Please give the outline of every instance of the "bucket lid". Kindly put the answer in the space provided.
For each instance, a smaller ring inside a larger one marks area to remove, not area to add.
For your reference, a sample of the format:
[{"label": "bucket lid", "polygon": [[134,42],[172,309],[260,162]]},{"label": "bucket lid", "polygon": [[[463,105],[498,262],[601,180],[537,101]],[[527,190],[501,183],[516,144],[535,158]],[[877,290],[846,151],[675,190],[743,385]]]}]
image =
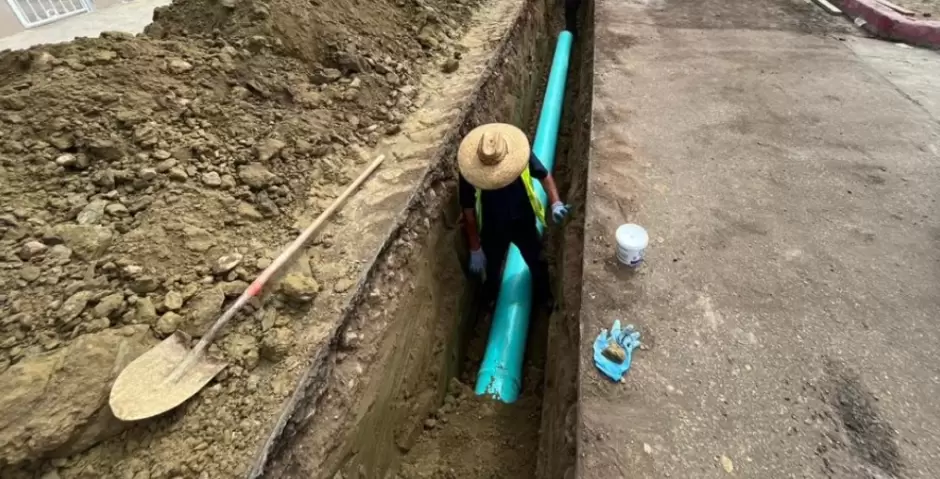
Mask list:
[{"label": "bucket lid", "polygon": [[617,243],[622,247],[638,250],[648,247],[649,237],[647,231],[641,226],[634,224],[623,224],[617,228],[615,235]]}]

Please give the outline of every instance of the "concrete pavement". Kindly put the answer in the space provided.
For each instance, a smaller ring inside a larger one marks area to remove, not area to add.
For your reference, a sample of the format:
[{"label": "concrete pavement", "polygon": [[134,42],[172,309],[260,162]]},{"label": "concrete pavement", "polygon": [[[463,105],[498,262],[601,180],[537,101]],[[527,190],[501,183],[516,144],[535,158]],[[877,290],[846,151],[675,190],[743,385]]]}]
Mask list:
[{"label": "concrete pavement", "polygon": [[[940,323],[940,221],[935,211],[940,184],[939,55],[855,37],[844,19],[830,18],[801,1],[759,0],[754,2],[598,0],[596,5],[595,92],[585,239],[578,469],[581,478],[940,478]],[[637,351],[625,385],[600,379],[589,354],[596,333],[618,318],[639,326],[647,349]],[[634,274],[623,271],[614,260],[614,229],[627,221],[644,225],[652,236],[647,264]]]}]

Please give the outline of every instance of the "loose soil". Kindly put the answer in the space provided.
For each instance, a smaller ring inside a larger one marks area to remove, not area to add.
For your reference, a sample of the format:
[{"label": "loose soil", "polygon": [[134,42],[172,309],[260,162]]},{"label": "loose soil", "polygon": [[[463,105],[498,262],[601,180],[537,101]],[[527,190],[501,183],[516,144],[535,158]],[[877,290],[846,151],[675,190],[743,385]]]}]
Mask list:
[{"label": "loose soil", "polygon": [[[257,302],[210,351],[232,365],[196,399],[164,417],[134,425],[116,423],[104,406],[115,373],[140,351],[178,328],[197,338],[308,220],[323,210],[370,158],[369,150],[386,136],[398,134],[406,117],[418,110],[418,79],[427,67],[456,70],[454,46],[477,4],[473,1],[332,2],[314,7],[285,0],[267,2],[182,0],[158,11],[145,36],[112,33],[64,44],[0,53],[0,305],[0,384],[9,392],[0,401],[9,412],[0,425],[0,476],[15,478],[51,474],[93,478],[234,477],[244,475],[268,424],[294,386],[290,380],[307,362],[298,339],[318,327],[308,305],[325,296],[337,298],[319,316],[335,316],[360,275],[362,267],[327,233],[264,302]],[[85,394],[81,407],[73,396],[77,383]],[[317,258],[330,255],[339,260],[322,263]],[[41,388],[65,380],[70,386]]]}]

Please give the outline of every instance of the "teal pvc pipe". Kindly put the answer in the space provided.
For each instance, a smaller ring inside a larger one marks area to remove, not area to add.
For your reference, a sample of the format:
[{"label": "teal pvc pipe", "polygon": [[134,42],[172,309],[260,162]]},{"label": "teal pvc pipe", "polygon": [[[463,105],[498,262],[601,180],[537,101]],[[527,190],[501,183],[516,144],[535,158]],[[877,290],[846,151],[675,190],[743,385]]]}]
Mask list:
[{"label": "teal pvc pipe", "polygon": [[[477,395],[487,395],[505,403],[511,403],[517,400],[522,386],[522,370],[530,316],[532,308],[532,282],[529,270],[516,245],[510,245],[499,289],[499,294],[494,313],[487,346],[478,376],[475,391]],[[570,32],[562,31],[558,38],[532,149],[535,154],[549,171],[553,171],[557,141],[573,37]],[[536,190],[541,203],[547,207],[547,196],[541,185],[536,182]],[[538,224],[540,234],[543,227]]]}]

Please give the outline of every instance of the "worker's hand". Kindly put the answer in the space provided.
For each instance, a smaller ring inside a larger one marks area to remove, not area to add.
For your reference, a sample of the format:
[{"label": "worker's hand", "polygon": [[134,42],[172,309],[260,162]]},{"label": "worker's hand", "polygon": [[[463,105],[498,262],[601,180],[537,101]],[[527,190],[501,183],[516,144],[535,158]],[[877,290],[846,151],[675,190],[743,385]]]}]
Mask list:
[{"label": "worker's hand", "polygon": [[554,202],[551,207],[552,211],[552,217],[555,223],[561,223],[569,213],[570,205],[567,205],[560,201]]},{"label": "worker's hand", "polygon": [[478,249],[470,252],[470,269],[473,273],[478,274],[483,273],[486,267],[486,257],[482,249]]}]

